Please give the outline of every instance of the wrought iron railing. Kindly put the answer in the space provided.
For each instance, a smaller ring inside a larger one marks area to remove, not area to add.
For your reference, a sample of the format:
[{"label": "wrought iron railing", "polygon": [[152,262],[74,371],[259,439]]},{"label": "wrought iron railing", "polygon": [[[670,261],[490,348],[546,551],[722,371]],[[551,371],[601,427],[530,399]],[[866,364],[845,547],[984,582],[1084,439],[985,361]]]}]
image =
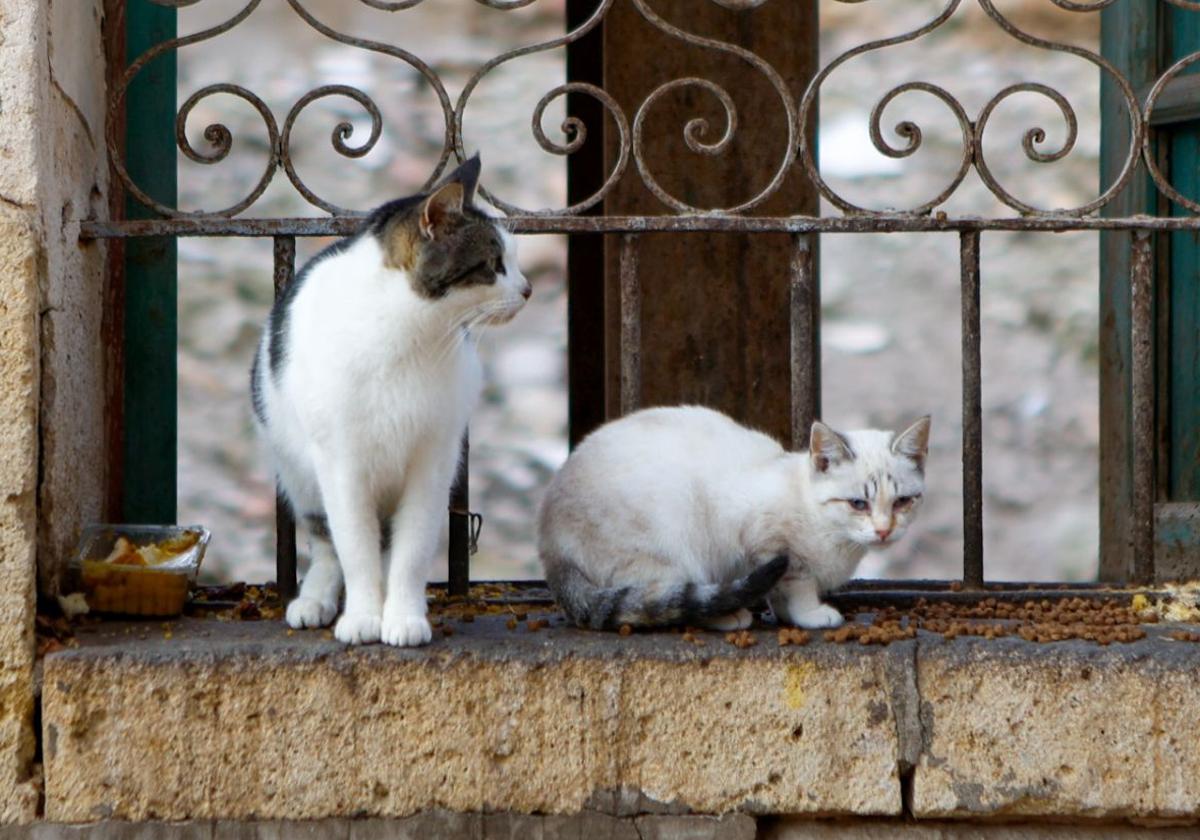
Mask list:
[{"label": "wrought iron railing", "polygon": [[[541,124],[548,104],[569,94],[593,97],[606,113],[614,155],[600,187],[591,195],[559,209],[537,210],[516,206],[482,186],[479,194],[510,215],[506,223],[517,234],[619,233],[620,345],[620,408],[636,409],[641,391],[640,293],[637,236],[657,232],[789,233],[793,237],[791,366],[794,433],[808,427],[802,396],[815,388],[814,359],[805,325],[815,323],[814,237],[823,234],[898,232],[954,232],[961,243],[965,586],[983,585],[981,369],[980,350],[980,238],[985,231],[1130,231],[1132,308],[1133,502],[1130,516],[1135,578],[1146,581],[1153,576],[1155,469],[1152,236],[1156,231],[1200,230],[1198,216],[1101,215],[1142,168],[1166,199],[1189,212],[1200,213],[1200,196],[1181,195],[1160,169],[1151,142],[1160,107],[1191,107],[1196,91],[1184,71],[1200,61],[1200,50],[1172,63],[1147,90],[1139,91],[1110,61],[1092,50],[1044,39],[1021,29],[990,0],[976,0],[987,17],[1016,43],[1072,55],[1094,64],[1119,93],[1128,126],[1126,151],[1115,176],[1091,200],[1071,208],[1040,209],[1021,199],[999,182],[982,150],[990,118],[1001,103],[1018,92],[1041,95],[1061,111],[1067,134],[1059,147],[1045,150],[1046,132],[1036,125],[1023,133],[1022,152],[1034,165],[1058,161],[1072,152],[1079,134],[1076,113],[1065,95],[1040,81],[1008,85],[991,97],[974,117],[947,88],[918,80],[897,85],[883,93],[870,112],[869,131],[875,149],[891,158],[904,158],[923,146],[922,128],[907,119],[893,126],[905,145],[893,146],[883,135],[884,116],[897,96],[917,90],[938,99],[957,120],[962,155],[950,180],[933,198],[907,208],[875,212],[849,201],[823,178],[810,138],[822,85],[834,70],[857,56],[919,39],[944,26],[965,0],[946,0],[935,15],[913,30],[849,49],[822,66],[798,100],[770,63],[742,47],[689,33],[659,16],[647,0],[628,0],[648,23],[672,39],[739,59],[769,82],[786,117],[786,145],[769,182],[752,196],[725,208],[693,206],[664,187],[646,160],[647,118],[662,98],[683,87],[712,96],[724,111],[724,126],[715,140],[707,119],[690,119],[683,128],[683,140],[693,153],[712,156],[727,152],[740,120],[729,91],[705,78],[690,76],[666,82],[645,96],[630,118],[612,95],[596,85],[573,81],[555,86],[541,97],[532,114],[533,139],[549,154],[569,156],[589,141],[589,127],[572,115],[561,125],[564,141],[550,140]],[[221,36],[246,19],[263,1],[250,0],[232,17],[200,32],[166,41],[133,59],[110,92],[106,135],[112,166],[121,187],[161,218],[89,221],[82,226],[85,239],[166,236],[245,236],[274,238],[276,295],[295,275],[295,237],[350,234],[360,225],[359,211],[338,206],[305,184],[292,162],[292,130],[300,113],[314,101],[335,95],[355,101],[371,119],[370,135],[356,146],[348,121],[334,126],[331,142],[338,155],[357,159],[372,150],[384,130],[380,109],[366,92],[344,84],[325,84],[302,95],[280,119],[257,94],[236,83],[210,84],[189,95],[178,108],[175,125],[179,153],[199,164],[218,165],[229,155],[234,139],[228,127],[216,122],[203,130],[210,149],[196,149],[187,138],[186,123],[197,103],[214,94],[229,94],[248,102],[262,118],[268,139],[264,171],[244,197],[225,207],[187,211],[158,202],[131,178],[120,155],[123,110],[130,83],[159,55]],[[477,85],[495,68],[518,57],[571,44],[598,27],[617,0],[600,0],[584,22],[559,37],[503,53],[480,65],[453,101],[436,70],[413,53],[394,45],[347,35],[323,23],[301,0],[282,0],[314,31],[349,48],[373,51],[405,62],[424,78],[439,104],[444,125],[442,148],[430,162],[429,185],[466,153],[462,121]],[[777,190],[795,165],[843,215],[752,215]],[[240,218],[281,171],[307,202],[331,215],[323,218]],[[653,216],[584,215],[603,202],[632,163],[642,183],[669,212]],[[973,168],[990,192],[1017,215],[999,217],[949,216],[938,210],[953,195]],[[462,592],[468,580],[465,475],[452,502],[450,589]],[[281,508],[278,523],[278,575],[283,591],[295,590],[294,526]],[[1066,12],[1093,15],[1124,0],[1046,0]],[[400,14],[426,0],[356,0],[367,6]],[[519,9],[537,0],[475,0],[497,10]],[[184,7],[201,0],[149,0],[159,6]],[[1185,9],[1200,10],[1197,0],[1160,0]],[[732,7],[758,5],[727,0],[708,0]]]}]

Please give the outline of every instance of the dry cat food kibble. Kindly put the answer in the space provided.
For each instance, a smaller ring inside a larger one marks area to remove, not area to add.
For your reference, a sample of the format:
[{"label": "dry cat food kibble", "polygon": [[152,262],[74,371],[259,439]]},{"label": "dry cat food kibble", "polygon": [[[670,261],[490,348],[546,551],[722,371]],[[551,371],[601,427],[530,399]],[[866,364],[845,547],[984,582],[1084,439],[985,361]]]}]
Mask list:
[{"label": "dry cat food kibble", "polygon": [[1193,632],[1178,630],[1170,633],[1168,637],[1176,641],[1189,642],[1200,642],[1200,632]]},{"label": "dry cat food kibble", "polygon": [[631,635],[634,629],[628,624],[622,624],[619,629],[619,634],[624,637],[627,637]]},{"label": "dry cat food kibble", "polygon": [[[840,643],[857,641],[861,644],[886,644],[892,641],[915,637],[917,629],[940,634],[949,641],[962,636],[973,636],[991,640],[1015,635],[1030,642],[1053,642],[1074,639],[1090,641],[1102,645],[1133,642],[1146,637],[1146,632],[1139,626],[1143,621],[1155,622],[1157,617],[1140,615],[1135,603],[1125,604],[1114,598],[1094,599],[1075,597],[1056,599],[1027,600],[1023,602],[988,597],[976,602],[966,603],[920,599],[911,608],[903,610],[890,606],[875,611],[871,625],[851,624],[824,633],[825,640]],[[874,611],[865,608],[848,613]]]},{"label": "dry cat food kibble", "polygon": [[757,644],[757,640],[749,630],[742,630],[731,632],[726,634],[725,641],[740,649],[748,648]]},{"label": "dry cat food kibble", "polygon": [[778,645],[782,647],[790,645],[802,646],[808,644],[811,638],[809,633],[802,629],[794,627],[785,627],[778,630]]}]

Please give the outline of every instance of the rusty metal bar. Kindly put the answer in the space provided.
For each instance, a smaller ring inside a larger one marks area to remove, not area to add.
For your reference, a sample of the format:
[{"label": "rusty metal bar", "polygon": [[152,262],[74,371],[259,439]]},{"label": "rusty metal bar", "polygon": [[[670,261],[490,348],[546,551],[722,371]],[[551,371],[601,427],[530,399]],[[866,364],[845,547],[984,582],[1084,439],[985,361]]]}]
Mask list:
[{"label": "rusty metal bar", "polygon": [[1154,315],[1154,259],[1152,233],[1148,231],[1136,231],[1131,238],[1131,400],[1133,460],[1133,480],[1129,530],[1133,557],[1132,580],[1138,583],[1148,583],[1154,578],[1154,513],[1156,464],[1155,460]]},{"label": "rusty metal bar", "polygon": [[626,234],[621,237],[619,259],[620,292],[620,409],[623,416],[638,409],[641,398],[641,289],[638,271],[637,239],[635,235]]},{"label": "rusty metal bar", "polygon": [[[650,216],[510,216],[504,226],[518,234],[697,232],[814,233],[961,232],[991,230],[1008,231],[1061,232],[1095,230],[1135,230],[1200,231],[1200,216],[1160,217],[1141,216],[1117,217],[1036,216],[993,218],[890,214],[819,217],[756,217],[708,214],[704,215]],[[261,219],[216,217],[143,220],[86,221],[81,224],[81,240],[154,236],[334,236],[354,234],[363,224],[363,216],[338,216],[323,218],[293,218]]]},{"label": "rusty metal bar", "polygon": [[960,235],[962,332],[963,514],[964,549],[963,579],[965,587],[980,588],[984,581],[983,552],[981,362],[980,309],[980,235],[978,231],[967,231]]},{"label": "rusty metal bar", "polygon": [[820,295],[814,260],[816,241],[815,234],[797,234],[793,238],[790,284],[790,364],[791,386],[791,441],[793,451],[807,447],[812,422],[820,413]]},{"label": "rusty metal bar", "polygon": [[471,548],[469,498],[469,434],[464,434],[461,446],[461,453],[455,478],[451,489],[449,503],[448,576],[448,591],[451,596],[464,596],[468,594],[470,583],[470,554]]},{"label": "rusty metal bar", "polygon": [[[285,603],[297,595],[297,566],[295,522],[290,508],[281,491],[277,487],[275,507],[276,531],[276,578],[280,598]],[[274,237],[274,260],[273,287],[274,296],[277,300],[288,285],[293,281],[295,272],[296,244],[295,237],[283,235]]]}]

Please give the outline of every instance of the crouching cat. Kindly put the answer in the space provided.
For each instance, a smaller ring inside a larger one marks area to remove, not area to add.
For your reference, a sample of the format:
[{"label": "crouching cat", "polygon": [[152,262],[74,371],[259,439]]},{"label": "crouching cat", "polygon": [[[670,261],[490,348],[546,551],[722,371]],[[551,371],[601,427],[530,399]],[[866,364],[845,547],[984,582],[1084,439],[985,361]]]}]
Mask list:
[{"label": "crouching cat", "polygon": [[269,446],[280,487],[309,537],[311,563],[296,599],[287,607],[286,620],[294,628],[325,626],[336,617],[344,577],[345,606],[333,632],[341,642],[355,644],[382,641],[394,645],[421,645],[431,639],[424,593],[430,566],[445,524],[448,495],[459,457],[460,441],[481,388],[481,370],[470,331],[479,324],[507,322],[521,309],[532,290],[518,268],[514,238],[495,220],[472,206],[480,165],[477,155],[463,164],[430,193],[392,201],[373,211],[358,234],[329,246],[305,266],[273,307],[250,376],[255,420]]},{"label": "crouching cat", "polygon": [[836,609],[820,601],[821,594],[848,581],[867,548],[893,544],[913,520],[922,499],[931,418],[923,417],[901,433],[873,430],[839,433],[819,421],[812,425],[809,452],[788,453],[770,437],[746,428],[721,413],[700,407],[646,409],[605,425],[583,441],[550,484],[539,517],[539,552],[548,584],[568,617],[581,626],[597,629],[689,623],[724,630],[746,628],[753,618],[748,609],[766,595],[778,619],[808,628],[835,627],[844,621]]}]

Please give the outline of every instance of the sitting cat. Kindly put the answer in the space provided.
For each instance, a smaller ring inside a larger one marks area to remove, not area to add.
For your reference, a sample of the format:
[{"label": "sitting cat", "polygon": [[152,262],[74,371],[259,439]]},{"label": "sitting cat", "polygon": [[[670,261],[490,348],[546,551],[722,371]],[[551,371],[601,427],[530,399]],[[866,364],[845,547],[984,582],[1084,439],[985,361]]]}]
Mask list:
[{"label": "sitting cat", "polygon": [[721,413],[700,407],[645,409],[605,425],[582,442],[550,484],[539,517],[539,552],[548,584],[570,619],[591,629],[692,623],[723,630],[745,628],[753,620],[748,608],[766,595],[778,619],[809,628],[835,627],[844,621],[836,609],[821,602],[819,595],[848,581],[867,548],[892,544],[904,532],[920,507],[931,418],[923,417],[899,435],[875,430],[839,433],[819,421],[812,425],[809,452],[788,453],[770,437],[743,427]]},{"label": "sitting cat", "polygon": [[344,576],[345,606],[334,632],[339,641],[355,644],[381,640],[392,645],[419,645],[431,640],[424,590],[446,516],[448,497],[468,417],[481,391],[481,371],[470,330],[481,323],[506,323],[522,308],[532,289],[518,268],[514,238],[494,219],[472,206],[481,164],[477,156],[462,164],[430,193],[392,201],[373,211],[358,234],[329,246],[306,265],[273,307],[250,374],[254,414],[271,452],[280,487],[310,537],[311,563],[298,597],[287,606],[286,619],[293,628],[327,626],[336,616]]}]

